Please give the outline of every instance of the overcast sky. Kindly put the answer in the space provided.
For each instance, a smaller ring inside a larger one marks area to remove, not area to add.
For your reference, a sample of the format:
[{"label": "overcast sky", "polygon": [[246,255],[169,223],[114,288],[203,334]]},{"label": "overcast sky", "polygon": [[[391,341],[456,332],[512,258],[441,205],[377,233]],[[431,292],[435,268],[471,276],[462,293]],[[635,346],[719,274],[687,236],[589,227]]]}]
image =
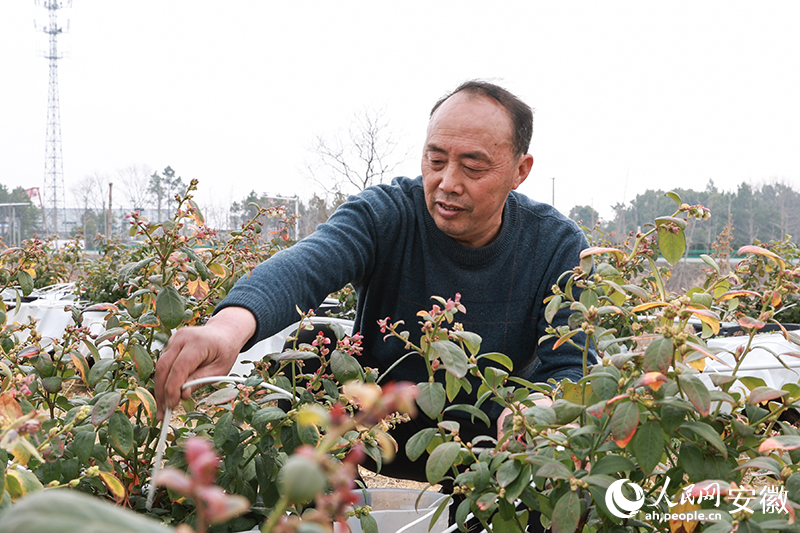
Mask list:
[{"label": "overcast sky", "polygon": [[[303,167],[312,157],[308,149],[316,135],[335,135],[360,108],[382,108],[409,157],[397,173],[417,176],[429,109],[436,99],[468,78],[488,78],[516,92],[535,109],[532,174],[519,190],[540,201],[551,202],[555,182],[555,206],[566,213],[575,204],[593,205],[603,216],[611,216],[611,204],[628,201],[648,188],[704,188],[710,179],[722,190],[733,190],[739,183],[781,179],[800,189],[800,2],[674,1],[473,2],[462,0],[384,2],[320,1],[268,2],[264,1],[76,0],[59,14],[61,23],[70,29],[58,42],[67,57],[58,62],[66,203],[76,203],[69,189],[90,173],[115,175],[118,169],[134,164],[160,170],[169,165],[185,180],[200,179],[200,205],[226,205],[251,191],[308,197],[316,186],[303,177]],[[30,0],[1,0],[0,19],[0,183],[10,187],[43,186],[48,69],[42,53],[47,48],[47,36],[35,30],[34,21],[46,22],[48,12]]]}]

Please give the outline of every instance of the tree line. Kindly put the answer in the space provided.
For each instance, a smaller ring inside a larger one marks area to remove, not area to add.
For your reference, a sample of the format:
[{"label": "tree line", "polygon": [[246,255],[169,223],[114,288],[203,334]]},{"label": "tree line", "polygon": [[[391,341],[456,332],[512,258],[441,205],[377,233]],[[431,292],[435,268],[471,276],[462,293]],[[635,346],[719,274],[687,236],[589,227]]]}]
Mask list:
[{"label": "tree line", "polygon": [[[710,180],[704,190],[682,189],[673,189],[685,203],[692,205],[701,204],[711,210],[711,219],[691,223],[686,233],[688,250],[706,251],[711,250],[717,237],[727,230],[732,236],[731,246],[734,250],[741,246],[758,242],[766,242],[800,235],[800,193],[785,181],[775,180],[760,184],[742,183],[733,191],[722,191]],[[613,205],[614,219],[602,220],[596,210],[589,206],[574,206],[569,213],[569,217],[589,228],[597,227],[616,244],[625,240],[631,232],[648,231],[641,225],[659,216],[670,215],[677,209],[674,201],[666,195],[666,191],[649,189],[626,204],[620,203]]]}]

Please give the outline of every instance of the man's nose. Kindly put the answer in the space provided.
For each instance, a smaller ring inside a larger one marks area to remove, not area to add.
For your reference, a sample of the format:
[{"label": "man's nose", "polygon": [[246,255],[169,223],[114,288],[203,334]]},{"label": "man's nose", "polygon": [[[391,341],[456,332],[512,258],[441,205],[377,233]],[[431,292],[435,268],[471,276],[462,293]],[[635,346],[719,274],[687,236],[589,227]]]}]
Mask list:
[{"label": "man's nose", "polygon": [[452,163],[448,163],[441,173],[441,180],[439,184],[439,190],[448,194],[460,194],[463,192],[461,178],[458,166]]}]

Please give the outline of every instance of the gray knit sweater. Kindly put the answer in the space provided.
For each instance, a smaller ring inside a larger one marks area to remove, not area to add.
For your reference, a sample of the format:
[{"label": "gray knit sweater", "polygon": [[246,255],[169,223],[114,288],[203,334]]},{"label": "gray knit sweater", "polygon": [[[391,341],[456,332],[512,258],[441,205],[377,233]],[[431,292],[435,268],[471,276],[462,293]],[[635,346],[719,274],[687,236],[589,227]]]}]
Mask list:
[{"label": "gray knit sweater", "polygon": [[[579,253],[588,243],[576,224],[548,205],[539,203],[513,191],[506,200],[501,231],[496,240],[481,248],[467,248],[441,232],[427,211],[421,179],[396,178],[390,185],[377,185],[349,198],[318,231],[258,266],[250,277],[241,279],[217,309],[235,305],[250,310],[257,319],[257,332],[245,348],[273,334],[298,319],[294,305],[304,309],[314,308],[330,293],[352,282],[359,293],[354,330],[364,334],[362,365],[384,370],[407,351],[398,339],[385,339],[376,322],[380,319],[404,320],[413,342],[421,336],[417,311],[431,308],[433,295],[449,298],[460,292],[467,312],[456,316],[466,329],[482,336],[481,352],[501,352],[512,358],[515,375],[537,382],[560,378],[580,379],[582,372],[581,353],[566,344],[552,351],[553,339],[538,346],[538,339],[545,334],[544,301],[561,274],[579,264]],[[390,380],[424,381],[427,375],[419,357],[409,357],[391,372]],[[562,309],[553,325],[565,324],[570,311]]]}]

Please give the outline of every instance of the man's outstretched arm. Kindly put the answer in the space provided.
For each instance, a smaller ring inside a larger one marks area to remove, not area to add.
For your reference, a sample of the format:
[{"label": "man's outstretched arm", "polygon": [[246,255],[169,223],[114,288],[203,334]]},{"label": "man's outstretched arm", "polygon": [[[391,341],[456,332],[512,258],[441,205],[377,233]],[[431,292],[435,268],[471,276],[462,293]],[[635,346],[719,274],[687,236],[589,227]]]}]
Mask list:
[{"label": "man's outstretched arm", "polygon": [[256,319],[249,310],[239,307],[229,307],[219,311],[202,326],[181,328],[173,334],[156,364],[155,377],[155,389],[159,419],[163,418],[165,407],[174,408],[179,402],[182,396],[187,399],[191,392],[190,388],[181,392],[182,385],[188,381],[204,377],[228,374],[242,348],[256,331]]}]

